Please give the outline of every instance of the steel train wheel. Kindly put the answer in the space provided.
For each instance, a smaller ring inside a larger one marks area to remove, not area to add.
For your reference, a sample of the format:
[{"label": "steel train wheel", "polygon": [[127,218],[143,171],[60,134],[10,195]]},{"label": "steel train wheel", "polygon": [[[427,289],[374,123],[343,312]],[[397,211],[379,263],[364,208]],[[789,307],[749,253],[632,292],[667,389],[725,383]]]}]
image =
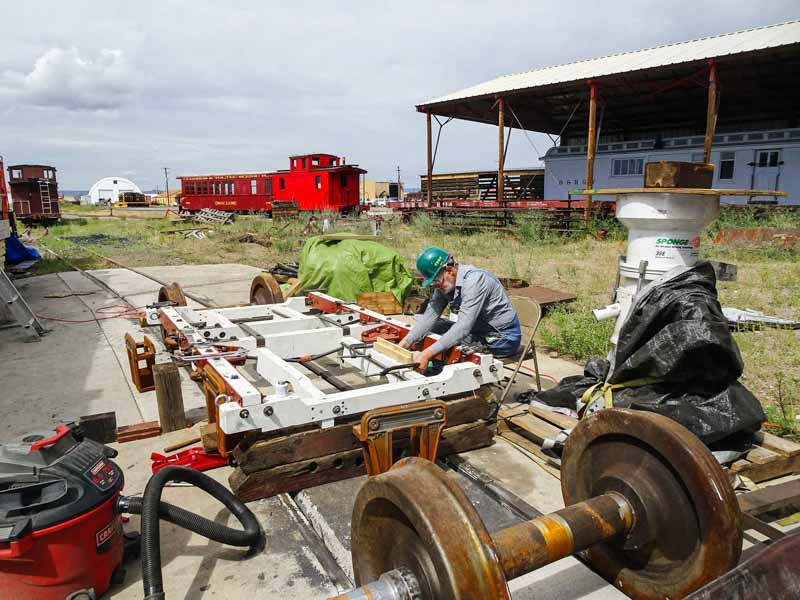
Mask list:
[{"label": "steel train wheel", "polygon": [[424,459],[410,457],[398,462],[387,472],[367,480],[359,492],[353,512],[351,545],[356,584],[361,585],[378,579],[382,573],[400,567],[410,569],[416,576],[422,589],[422,597],[440,600],[463,600],[481,598],[509,600],[505,577],[495,555],[490,536],[474,508],[461,489],[436,465]]},{"label": "steel train wheel", "polygon": [[278,283],[271,274],[265,272],[255,277],[251,283],[250,294],[250,304],[263,305],[282,303],[284,300],[282,292]]},{"label": "steel train wheel", "polygon": [[158,294],[158,302],[164,302],[169,301],[173,303],[177,306],[187,306],[187,301],[183,291],[179,283],[176,282],[172,282],[160,288]]},{"label": "steel train wheel", "polygon": [[615,409],[600,412],[577,425],[569,436],[564,452],[561,473],[562,493],[567,506],[610,491],[621,492],[633,504],[636,523],[624,541],[597,544],[588,550],[589,559],[595,569],[629,596],[638,600],[681,598],[731,569],[738,563],[742,544],[741,516],[735,496],[725,473],[701,441],[686,429],[667,417],[641,411]]}]

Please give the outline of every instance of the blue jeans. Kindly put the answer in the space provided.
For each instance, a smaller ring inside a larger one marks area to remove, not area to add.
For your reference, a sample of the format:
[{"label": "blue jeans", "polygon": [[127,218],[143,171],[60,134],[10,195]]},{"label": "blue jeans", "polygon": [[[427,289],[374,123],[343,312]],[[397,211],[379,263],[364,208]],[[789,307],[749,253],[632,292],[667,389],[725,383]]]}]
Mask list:
[{"label": "blue jeans", "polygon": [[[459,343],[463,345],[472,345],[479,344],[485,346],[497,359],[515,355],[520,350],[522,335],[519,319],[515,316],[514,320],[509,324],[499,329],[486,333],[472,333]],[[430,332],[442,335],[453,325],[452,321],[440,318],[434,325]]]}]

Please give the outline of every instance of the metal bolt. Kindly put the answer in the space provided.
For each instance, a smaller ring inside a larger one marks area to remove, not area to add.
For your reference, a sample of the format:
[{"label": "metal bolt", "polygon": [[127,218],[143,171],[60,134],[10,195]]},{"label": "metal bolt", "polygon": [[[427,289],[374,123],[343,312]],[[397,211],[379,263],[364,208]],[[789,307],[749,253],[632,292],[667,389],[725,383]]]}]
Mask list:
[{"label": "metal bolt", "polygon": [[489,371],[492,373],[496,373],[497,371],[498,370],[496,365],[492,364],[489,368]]},{"label": "metal bolt", "polygon": [[476,378],[480,378],[482,375],[480,369],[474,369],[473,372],[473,376]]},{"label": "metal bolt", "polygon": [[232,379],[238,379],[239,377],[239,375],[237,374],[231,374],[230,377]]},{"label": "metal bolt", "polygon": [[335,414],[339,414],[341,411],[341,407],[338,405],[337,405],[333,407],[332,412]]},{"label": "metal bolt", "polygon": [[380,422],[377,420],[371,420],[369,423],[369,429],[372,430],[376,430],[380,427]]},{"label": "metal bolt", "polygon": [[271,406],[266,406],[263,410],[263,414],[268,417],[272,416],[274,412],[274,408]]},{"label": "metal bolt", "polygon": [[426,388],[425,387],[422,391],[422,395],[426,397],[429,397],[430,395],[430,390]]},{"label": "metal bolt", "polygon": [[245,419],[249,418],[250,415],[249,410],[245,409],[242,409],[239,414],[239,415],[241,419]]},{"label": "metal bolt", "polygon": [[434,418],[439,419],[443,418],[444,414],[444,411],[440,408],[441,409],[436,409],[434,412]]}]

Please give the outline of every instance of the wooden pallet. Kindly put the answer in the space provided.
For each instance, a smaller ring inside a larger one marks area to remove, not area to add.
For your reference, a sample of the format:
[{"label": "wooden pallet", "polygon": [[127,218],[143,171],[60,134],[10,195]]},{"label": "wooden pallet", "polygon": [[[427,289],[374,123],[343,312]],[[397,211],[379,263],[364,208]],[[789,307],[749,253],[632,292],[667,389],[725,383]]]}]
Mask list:
[{"label": "wooden pallet", "polygon": [[[759,483],[787,475],[800,473],[800,444],[776,436],[762,430],[756,433],[756,445],[741,459],[729,466],[730,471],[755,483]],[[500,435],[542,457],[557,465],[558,463],[541,451],[541,444],[546,439],[553,439],[563,430],[573,428],[577,423],[577,419],[538,407],[529,407],[527,414],[524,406],[517,409],[507,408],[500,411],[500,417],[504,419],[505,426],[499,428]]]}]

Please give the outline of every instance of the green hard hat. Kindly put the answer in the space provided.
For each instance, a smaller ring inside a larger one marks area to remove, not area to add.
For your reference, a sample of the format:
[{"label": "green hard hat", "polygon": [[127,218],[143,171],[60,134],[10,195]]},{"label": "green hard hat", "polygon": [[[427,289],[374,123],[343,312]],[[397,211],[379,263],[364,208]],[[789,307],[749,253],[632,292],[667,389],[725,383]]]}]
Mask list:
[{"label": "green hard hat", "polygon": [[441,248],[431,246],[422,251],[417,259],[416,264],[417,269],[425,278],[423,286],[427,287],[431,285],[442,268],[446,266],[448,258],[450,258],[450,254]]}]

